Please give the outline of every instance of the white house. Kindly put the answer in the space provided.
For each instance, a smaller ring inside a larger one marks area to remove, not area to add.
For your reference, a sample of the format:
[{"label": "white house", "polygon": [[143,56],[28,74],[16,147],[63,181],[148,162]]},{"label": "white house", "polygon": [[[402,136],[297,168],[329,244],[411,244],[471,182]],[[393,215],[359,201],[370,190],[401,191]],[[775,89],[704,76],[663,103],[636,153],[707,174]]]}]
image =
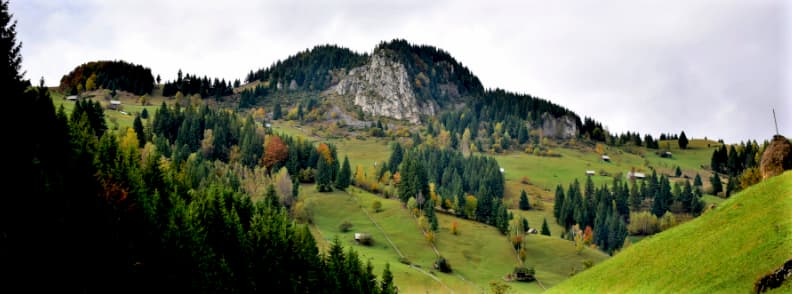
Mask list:
[{"label": "white house", "polygon": [[595,175],[595,171],[593,170],[586,170],[586,175],[589,176],[593,176]]},{"label": "white house", "polygon": [[76,95],[69,95],[71,96],[67,96],[66,99],[66,100],[70,101],[74,101],[78,100],[78,96]]},{"label": "white house", "polygon": [[645,179],[646,175],[644,173],[636,172],[628,172],[627,174],[627,178],[630,179]]},{"label": "white house", "polygon": [[117,110],[119,109],[121,105],[121,101],[119,100],[111,100],[110,102],[109,109]]},{"label": "white house", "polygon": [[602,155],[601,158],[603,161],[610,162],[610,157],[606,155]]}]

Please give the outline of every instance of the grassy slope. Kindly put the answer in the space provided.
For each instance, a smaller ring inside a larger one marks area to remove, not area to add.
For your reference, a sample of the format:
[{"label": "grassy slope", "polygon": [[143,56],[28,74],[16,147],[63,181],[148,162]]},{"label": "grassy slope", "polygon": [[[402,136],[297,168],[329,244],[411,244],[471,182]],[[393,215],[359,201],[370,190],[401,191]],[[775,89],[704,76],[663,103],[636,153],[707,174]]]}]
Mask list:
[{"label": "grassy slope", "polygon": [[[412,268],[399,263],[397,254],[360,208],[365,208],[406,257],[414,264],[427,271],[431,271],[435,254],[424,238],[416,223],[396,200],[384,199],[353,188],[355,198],[341,192],[317,194],[312,186],[303,186],[303,197],[314,204],[314,224],[313,231],[322,249],[337,236],[345,245],[358,251],[363,259],[370,259],[378,275],[386,262],[391,264],[396,282],[404,293],[426,292],[443,293],[450,289],[457,293],[478,293],[487,289],[490,281],[498,280],[513,269],[518,261],[506,238],[491,227],[439,213],[440,229],[436,236],[438,250],[447,258],[456,271],[452,274],[434,273],[442,284]],[[573,268],[581,268],[585,258],[599,263],[608,257],[600,252],[588,249],[580,255],[576,255],[571,242],[543,236],[530,236],[528,264],[536,267],[538,277],[547,288],[564,280]],[[372,234],[376,242],[374,246],[368,247],[356,245],[353,241],[353,232],[364,232]],[[511,288],[520,293],[536,293],[544,290],[536,283],[510,283]],[[350,233],[341,233],[338,229],[338,224],[346,219],[355,225]],[[380,200],[384,208],[382,212],[374,213],[370,212],[371,202]],[[458,222],[460,235],[451,234],[449,228],[453,221]]]},{"label": "grassy slope", "polygon": [[[689,222],[644,240],[607,261],[564,282],[550,291],[558,293],[587,292],[653,292],[696,293],[726,292],[743,293],[750,292],[756,278],[773,270],[789,259],[792,253],[792,171],[749,188],[725,201],[715,210]],[[789,282],[785,287],[789,290]]]}]

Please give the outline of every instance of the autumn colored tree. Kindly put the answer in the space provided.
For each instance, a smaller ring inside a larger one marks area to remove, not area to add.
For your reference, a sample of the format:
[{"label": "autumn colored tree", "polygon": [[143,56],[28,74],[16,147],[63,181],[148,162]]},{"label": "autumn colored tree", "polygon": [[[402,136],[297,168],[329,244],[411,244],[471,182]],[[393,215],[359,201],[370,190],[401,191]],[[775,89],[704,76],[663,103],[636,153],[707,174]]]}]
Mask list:
[{"label": "autumn colored tree", "polygon": [[279,136],[274,135],[267,137],[265,145],[265,150],[263,159],[263,163],[266,168],[271,171],[274,167],[278,166],[288,158],[288,146],[283,142]]}]

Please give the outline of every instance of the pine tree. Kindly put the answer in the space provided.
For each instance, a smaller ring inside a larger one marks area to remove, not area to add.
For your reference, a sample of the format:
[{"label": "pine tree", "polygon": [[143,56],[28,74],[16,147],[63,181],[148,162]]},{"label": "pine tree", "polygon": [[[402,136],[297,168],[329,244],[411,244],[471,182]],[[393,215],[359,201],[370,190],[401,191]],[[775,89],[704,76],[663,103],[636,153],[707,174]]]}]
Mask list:
[{"label": "pine tree", "polygon": [[523,190],[522,189],[520,196],[519,204],[519,208],[522,210],[527,210],[531,209],[529,200],[528,200],[526,192]]},{"label": "pine tree", "polygon": [[684,131],[682,131],[679,137],[678,142],[680,149],[686,149],[688,145],[688,139]]},{"label": "pine tree", "polygon": [[380,294],[395,294],[396,292],[395,286],[393,284],[393,276],[390,270],[389,263],[386,263],[385,268],[383,271],[381,283],[380,288]]},{"label": "pine tree", "polygon": [[347,156],[345,156],[343,164],[340,170],[336,179],[335,185],[338,189],[342,190],[346,190],[346,188],[350,185],[351,171],[349,162]]},{"label": "pine tree", "polygon": [[546,218],[545,219],[544,217],[542,226],[541,231],[541,233],[542,235],[551,236],[551,233],[549,227],[547,223]]},{"label": "pine tree", "polygon": [[679,166],[677,166],[675,170],[675,175],[676,177],[680,177],[682,176],[682,172]]},{"label": "pine tree", "polygon": [[282,111],[280,103],[276,103],[274,107],[273,108],[273,120],[277,120],[281,119],[282,115]]},{"label": "pine tree", "polygon": [[145,144],[146,141],[144,132],[144,128],[140,116],[136,116],[133,122],[133,128],[137,136],[139,144],[139,147],[142,148]]},{"label": "pine tree", "polygon": [[530,229],[528,220],[527,219],[523,217],[524,218],[521,218],[522,225],[523,231],[523,233],[525,233]]},{"label": "pine tree", "polygon": [[694,179],[693,185],[698,188],[701,188],[703,184],[700,175],[697,173]]},{"label": "pine tree", "polygon": [[710,179],[713,189],[712,194],[717,195],[724,190],[721,182],[720,177],[717,173],[714,173],[712,177]]},{"label": "pine tree", "polygon": [[265,203],[267,203],[271,207],[276,208],[280,207],[280,202],[274,185],[272,183],[267,186],[267,189],[265,193]]},{"label": "pine tree", "polygon": [[565,204],[565,197],[563,189],[563,187],[559,184],[556,189],[553,212],[558,224],[564,226],[562,219],[562,214],[563,208]]},{"label": "pine tree", "polygon": [[401,164],[403,157],[403,150],[401,146],[398,142],[396,142],[393,147],[393,149],[388,162],[388,165],[392,174],[396,172],[398,170],[399,164]]},{"label": "pine tree", "polygon": [[316,173],[316,187],[319,192],[328,192],[332,191],[333,178],[332,177],[332,164],[327,162],[327,159],[323,156],[320,155],[317,160]]}]

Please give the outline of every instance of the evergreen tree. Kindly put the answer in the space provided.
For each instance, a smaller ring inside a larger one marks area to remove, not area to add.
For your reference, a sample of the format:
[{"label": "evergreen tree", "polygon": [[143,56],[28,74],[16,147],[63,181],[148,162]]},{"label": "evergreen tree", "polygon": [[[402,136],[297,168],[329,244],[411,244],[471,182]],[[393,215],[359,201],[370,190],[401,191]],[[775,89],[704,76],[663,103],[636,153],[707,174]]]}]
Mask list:
[{"label": "evergreen tree", "polygon": [[677,166],[675,170],[675,175],[676,177],[680,177],[682,176],[682,172],[679,166]]},{"label": "evergreen tree", "polygon": [[350,165],[347,156],[345,155],[343,164],[337,176],[335,184],[337,189],[344,190],[350,185],[351,171]]},{"label": "evergreen tree", "polygon": [[403,151],[401,145],[397,142],[393,145],[393,149],[390,156],[388,163],[388,165],[392,174],[396,172],[398,170],[399,164],[401,164],[403,157]]},{"label": "evergreen tree", "polygon": [[640,210],[642,200],[638,190],[638,186],[637,182],[633,180],[630,189],[628,201],[629,201],[630,209],[631,211],[636,212]]},{"label": "evergreen tree", "polygon": [[386,263],[385,268],[383,271],[381,284],[380,285],[379,293],[382,294],[395,294],[396,292],[395,286],[393,284],[393,278],[392,274],[390,270],[389,263]]},{"label": "evergreen tree", "polygon": [[530,229],[528,220],[526,218],[522,217],[521,219],[523,231],[523,233],[525,233]]},{"label": "evergreen tree", "polygon": [[276,103],[273,108],[273,120],[278,120],[282,118],[282,111],[280,103]]},{"label": "evergreen tree", "polygon": [[519,204],[519,208],[522,210],[528,210],[531,208],[530,205],[526,192],[523,190],[522,189],[520,196]]},{"label": "evergreen tree", "polygon": [[549,227],[547,223],[546,218],[545,219],[544,217],[542,226],[541,231],[541,233],[542,235],[551,236],[551,233]]},{"label": "evergreen tree", "polygon": [[562,219],[562,208],[564,207],[565,203],[565,197],[563,189],[563,187],[559,184],[556,189],[553,212],[558,224],[564,226]]},{"label": "evergreen tree", "polygon": [[149,114],[146,108],[144,108],[141,112],[140,117],[143,119],[148,119],[149,115]]},{"label": "evergreen tree", "polygon": [[327,159],[323,156],[319,155],[317,160],[316,173],[316,187],[319,192],[328,192],[332,191],[333,180],[332,173],[332,164],[327,162]]},{"label": "evergreen tree", "polygon": [[710,179],[713,190],[712,193],[715,195],[717,195],[724,190],[721,182],[720,177],[717,173],[714,173],[712,177]]},{"label": "evergreen tree", "polygon": [[145,137],[144,128],[140,116],[136,116],[133,122],[133,128],[136,134],[138,139],[139,147],[142,148],[145,144],[146,140]]},{"label": "evergreen tree", "polygon": [[693,185],[698,188],[700,189],[702,186],[703,185],[702,180],[699,174],[697,173],[694,179]]}]

